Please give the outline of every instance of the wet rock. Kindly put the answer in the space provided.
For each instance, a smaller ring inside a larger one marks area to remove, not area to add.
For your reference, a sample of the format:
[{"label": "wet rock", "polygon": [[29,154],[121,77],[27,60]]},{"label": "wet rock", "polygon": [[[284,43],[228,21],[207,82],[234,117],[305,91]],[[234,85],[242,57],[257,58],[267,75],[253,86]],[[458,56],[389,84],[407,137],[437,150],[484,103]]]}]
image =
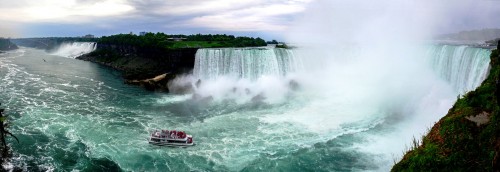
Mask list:
[{"label": "wet rock", "polygon": [[200,88],[202,82],[201,79],[198,79],[196,83],[195,82],[196,88]]},{"label": "wet rock", "polygon": [[254,102],[263,102],[265,98],[265,96],[261,93],[257,95],[253,97],[252,97],[251,101]]},{"label": "wet rock", "polygon": [[288,86],[291,90],[295,91],[301,88],[300,87],[300,86],[298,82],[294,80],[290,80],[288,84]]},{"label": "wet rock", "polygon": [[152,91],[159,90],[165,91],[169,92],[168,88],[167,83],[170,77],[170,75],[166,73],[166,74],[159,75],[153,78],[141,80],[125,80],[125,83],[128,84],[133,85],[137,85],[143,87],[148,90]]}]

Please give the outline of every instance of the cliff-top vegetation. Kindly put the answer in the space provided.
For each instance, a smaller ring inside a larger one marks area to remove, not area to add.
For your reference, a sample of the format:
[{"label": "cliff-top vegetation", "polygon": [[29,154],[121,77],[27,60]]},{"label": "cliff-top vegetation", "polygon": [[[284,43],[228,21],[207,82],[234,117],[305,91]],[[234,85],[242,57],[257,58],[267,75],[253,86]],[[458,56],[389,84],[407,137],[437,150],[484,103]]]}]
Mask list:
[{"label": "cliff-top vegetation", "polygon": [[200,34],[192,35],[169,35],[162,33],[147,33],[141,36],[132,34],[121,34],[108,36],[104,36],[98,40],[98,43],[105,44],[122,45],[126,45],[140,47],[158,48],[167,49],[190,48],[209,48],[232,47],[245,47],[266,46],[267,44],[264,40],[260,38],[242,37],[236,37],[232,35],[221,34],[211,35],[212,34],[204,35]]}]

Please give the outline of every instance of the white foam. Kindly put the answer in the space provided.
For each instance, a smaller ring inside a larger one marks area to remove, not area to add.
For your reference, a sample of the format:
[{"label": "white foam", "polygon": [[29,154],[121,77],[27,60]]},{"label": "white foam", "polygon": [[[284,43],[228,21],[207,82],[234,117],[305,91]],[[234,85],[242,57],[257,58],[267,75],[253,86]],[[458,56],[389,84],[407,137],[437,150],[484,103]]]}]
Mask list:
[{"label": "white foam", "polygon": [[51,54],[55,55],[70,58],[75,58],[84,54],[90,53],[91,52],[95,50],[97,46],[97,43],[91,42],[73,42],[71,43],[62,43],[57,50],[56,50]]},{"label": "white foam", "polygon": [[187,95],[176,95],[174,96],[170,95],[164,96],[161,98],[156,100],[156,103],[161,105],[166,104],[180,102],[185,101],[191,98],[193,96],[189,94],[185,94]]}]

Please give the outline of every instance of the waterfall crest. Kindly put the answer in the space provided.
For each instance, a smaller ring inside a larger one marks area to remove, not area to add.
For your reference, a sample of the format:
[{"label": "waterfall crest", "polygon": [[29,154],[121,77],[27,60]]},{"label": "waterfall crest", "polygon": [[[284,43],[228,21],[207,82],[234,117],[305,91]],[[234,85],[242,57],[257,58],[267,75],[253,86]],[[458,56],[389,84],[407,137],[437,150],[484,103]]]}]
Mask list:
[{"label": "waterfall crest", "polygon": [[91,52],[95,50],[97,46],[97,43],[93,42],[74,42],[70,43],[63,43],[52,53],[51,54],[64,57],[71,58],[75,58],[84,54],[90,53]]},{"label": "waterfall crest", "polygon": [[430,56],[430,62],[435,72],[437,72],[440,77],[450,83],[458,93],[462,94],[462,95],[469,91],[471,91],[478,87],[487,76],[489,67],[491,51],[486,49],[467,46],[439,45],[434,45],[429,49],[428,53]]},{"label": "waterfall crest", "polygon": [[194,76],[200,79],[216,79],[222,76],[229,76],[244,79],[255,80],[262,76],[285,76],[289,73],[297,71],[302,69],[302,61],[294,55],[293,50],[278,48],[219,48],[215,49],[211,48],[209,49],[199,49],[196,54],[194,72],[193,71]]}]

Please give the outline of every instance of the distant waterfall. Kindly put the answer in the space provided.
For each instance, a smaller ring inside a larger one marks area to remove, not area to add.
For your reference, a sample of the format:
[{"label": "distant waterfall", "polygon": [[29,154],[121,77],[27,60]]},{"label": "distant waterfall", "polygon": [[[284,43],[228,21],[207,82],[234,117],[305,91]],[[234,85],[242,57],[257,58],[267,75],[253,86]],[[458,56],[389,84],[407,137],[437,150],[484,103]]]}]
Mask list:
[{"label": "distant waterfall", "polygon": [[84,54],[90,53],[96,49],[97,43],[93,42],[73,42],[71,43],[62,43],[59,47],[59,48],[55,50],[52,54],[69,58],[75,58]]},{"label": "distant waterfall", "polygon": [[471,91],[478,87],[486,77],[489,69],[490,57],[491,51],[486,49],[467,46],[438,45],[430,47],[429,52],[428,52],[431,58],[430,60],[433,68],[439,75],[441,77],[447,81],[462,95],[469,91]]},{"label": "distant waterfall", "polygon": [[215,49],[209,48],[211,49],[199,49],[196,54],[194,72],[194,76],[201,79],[215,79],[221,76],[229,76],[254,80],[265,75],[284,76],[291,72],[292,72],[302,69],[302,62],[299,58],[295,57],[292,50],[277,48],[219,48]]}]

